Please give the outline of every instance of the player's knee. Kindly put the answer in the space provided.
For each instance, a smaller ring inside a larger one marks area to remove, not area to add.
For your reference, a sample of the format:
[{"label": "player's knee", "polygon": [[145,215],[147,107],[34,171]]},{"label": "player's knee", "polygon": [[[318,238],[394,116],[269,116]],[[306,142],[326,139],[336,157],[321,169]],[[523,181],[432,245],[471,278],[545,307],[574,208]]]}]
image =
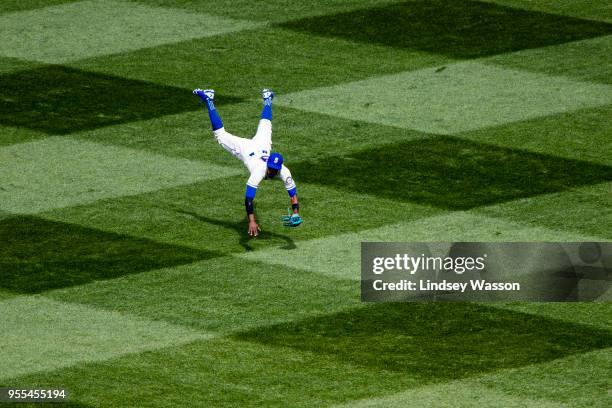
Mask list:
[{"label": "player's knee", "polygon": [[272,129],[272,124],[270,120],[265,119],[261,119],[258,126],[258,134],[259,132],[264,133],[271,133]]},{"label": "player's knee", "polygon": [[219,128],[221,129],[214,130],[213,133],[214,136],[217,141],[221,144],[221,139],[222,141],[223,137],[227,135],[227,133],[224,128]]}]

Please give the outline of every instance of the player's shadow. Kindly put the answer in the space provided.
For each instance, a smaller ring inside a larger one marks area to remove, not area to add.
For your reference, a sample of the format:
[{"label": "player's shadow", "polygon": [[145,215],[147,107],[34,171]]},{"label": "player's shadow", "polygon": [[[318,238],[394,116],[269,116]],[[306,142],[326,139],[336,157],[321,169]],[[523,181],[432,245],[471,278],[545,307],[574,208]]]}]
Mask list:
[{"label": "player's shadow", "polygon": [[[224,228],[236,230],[240,238],[239,243],[246,251],[253,251],[253,247],[249,244],[253,238],[247,234],[248,227],[248,223],[245,219],[237,222],[230,222],[216,219],[195,213],[191,211],[187,211],[180,209],[175,210],[181,214],[187,215],[200,221],[210,224],[216,225]],[[272,232],[261,231],[257,237],[257,239],[266,240],[278,239],[286,242],[286,244],[279,248],[287,250],[291,250],[296,248],[294,241],[289,237],[285,235]]]}]

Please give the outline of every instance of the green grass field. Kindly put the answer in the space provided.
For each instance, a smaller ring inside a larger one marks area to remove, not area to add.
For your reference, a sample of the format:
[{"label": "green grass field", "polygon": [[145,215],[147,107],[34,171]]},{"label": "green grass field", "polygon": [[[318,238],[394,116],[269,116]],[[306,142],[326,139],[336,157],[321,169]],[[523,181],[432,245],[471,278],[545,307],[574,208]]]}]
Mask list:
[{"label": "green grass field", "polygon": [[[551,0],[421,1],[361,0],[301,2],[282,0],[146,0],[134,1],[4,0],[0,10],[0,387],[37,388],[67,387],[73,407],[499,407],[612,407],[612,303],[360,303],[360,242],[364,241],[612,241],[612,9],[606,0]],[[271,86],[277,93],[274,106],[274,147],[283,153],[297,183],[305,223],[298,229],[285,229],[279,221],[289,203],[282,184],[262,183],[255,204],[262,232],[255,240],[247,237],[243,201],[247,170],[214,141],[205,109],[190,92],[198,86],[217,89],[217,107],[229,132],[248,137],[254,134],[261,109],[259,89]]]}]

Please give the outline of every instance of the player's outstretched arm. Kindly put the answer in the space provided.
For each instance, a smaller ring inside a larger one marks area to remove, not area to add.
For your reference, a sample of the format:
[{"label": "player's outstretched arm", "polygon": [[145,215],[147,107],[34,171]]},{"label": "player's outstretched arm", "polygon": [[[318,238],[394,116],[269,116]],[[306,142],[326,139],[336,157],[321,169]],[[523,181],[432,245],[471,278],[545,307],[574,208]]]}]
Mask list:
[{"label": "player's outstretched arm", "polygon": [[297,194],[294,195],[290,197],[290,198],[292,210],[293,214],[299,214],[299,203],[298,199]]},{"label": "player's outstretched arm", "polygon": [[303,221],[299,214],[299,201],[297,195],[297,188],[295,183],[292,177],[291,173],[287,167],[283,165],[281,169],[280,174],[288,194],[290,198],[291,204],[291,210],[288,216],[282,217],[283,225],[290,227],[296,227],[300,225]]},{"label": "player's outstretched arm", "polygon": [[303,221],[299,213],[299,203],[297,195],[295,190],[289,191],[291,203],[291,211],[288,216],[282,217],[283,225],[289,227],[296,227],[300,225]]},{"label": "player's outstretched arm", "polygon": [[257,236],[260,230],[255,218],[254,211],[253,197],[245,197],[245,204],[247,215],[249,222],[248,230],[248,234],[252,236]]},{"label": "player's outstretched arm", "polygon": [[259,226],[256,221],[254,214],[249,214],[248,217],[249,221],[248,234],[252,236],[257,236],[260,231],[261,231]]},{"label": "player's outstretched arm", "polygon": [[256,188],[252,187],[247,184],[245,199],[245,205],[247,216],[249,223],[248,230],[248,234],[252,236],[257,236],[260,230],[255,218],[254,211],[254,199],[256,191]]}]

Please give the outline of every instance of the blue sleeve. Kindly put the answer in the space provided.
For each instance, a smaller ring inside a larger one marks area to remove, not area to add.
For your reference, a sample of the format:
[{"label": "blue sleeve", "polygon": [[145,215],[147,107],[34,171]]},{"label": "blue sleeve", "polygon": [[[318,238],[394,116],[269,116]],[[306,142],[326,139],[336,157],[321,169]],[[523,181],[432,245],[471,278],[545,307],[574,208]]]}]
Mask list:
[{"label": "blue sleeve", "polygon": [[257,189],[258,188],[247,185],[245,194],[246,198],[254,199]]},{"label": "blue sleeve", "polygon": [[287,190],[287,191],[290,197],[294,197],[297,193],[297,188],[295,187],[291,188],[293,189]]}]

